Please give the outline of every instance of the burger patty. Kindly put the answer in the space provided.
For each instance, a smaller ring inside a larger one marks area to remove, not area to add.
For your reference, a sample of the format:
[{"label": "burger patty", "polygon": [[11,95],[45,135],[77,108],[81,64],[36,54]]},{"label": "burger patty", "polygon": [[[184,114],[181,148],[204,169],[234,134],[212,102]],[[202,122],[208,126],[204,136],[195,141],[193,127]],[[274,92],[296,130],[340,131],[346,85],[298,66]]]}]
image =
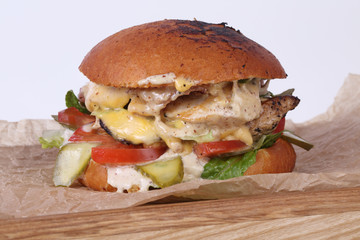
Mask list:
[{"label": "burger patty", "polygon": [[290,96],[278,96],[267,100],[262,102],[262,106],[263,110],[259,118],[249,122],[248,125],[251,134],[254,140],[259,139],[263,135],[271,133],[277,126],[280,120],[285,116],[288,111],[292,110],[299,104],[300,100],[298,97]]}]

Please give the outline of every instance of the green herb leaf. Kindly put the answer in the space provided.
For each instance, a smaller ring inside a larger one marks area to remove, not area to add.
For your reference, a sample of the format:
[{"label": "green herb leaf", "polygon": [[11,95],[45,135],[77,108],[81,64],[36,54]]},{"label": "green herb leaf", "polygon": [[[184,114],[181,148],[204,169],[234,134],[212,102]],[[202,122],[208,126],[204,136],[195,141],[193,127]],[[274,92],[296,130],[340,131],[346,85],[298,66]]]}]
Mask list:
[{"label": "green herb leaf", "polygon": [[66,95],[65,99],[66,103],[66,105],[68,108],[73,107],[77,108],[80,112],[87,114],[91,114],[90,113],[85,107],[80,104],[79,100],[72,90],[69,90]]},{"label": "green herb leaf", "polygon": [[204,179],[210,179],[223,180],[232,178],[242,176],[245,172],[251,165],[255,163],[256,159],[257,150],[253,150],[242,155],[228,158],[213,158],[204,166],[204,170],[201,176]]}]

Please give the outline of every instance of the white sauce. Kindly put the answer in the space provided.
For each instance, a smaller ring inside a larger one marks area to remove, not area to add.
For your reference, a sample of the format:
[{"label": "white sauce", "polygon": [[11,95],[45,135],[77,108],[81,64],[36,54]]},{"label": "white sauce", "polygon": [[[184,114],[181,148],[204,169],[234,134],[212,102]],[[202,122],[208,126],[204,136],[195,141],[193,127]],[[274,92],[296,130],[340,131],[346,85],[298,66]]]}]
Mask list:
[{"label": "white sauce", "polygon": [[117,192],[123,192],[124,190],[128,191],[130,189],[135,185],[139,187],[139,192],[143,192],[148,191],[149,187],[151,186],[155,186],[155,185],[150,178],[144,176],[139,172],[132,166],[125,166],[123,167],[108,167],[107,169],[108,178],[107,180],[110,185],[117,188]]},{"label": "white sauce", "polygon": [[187,138],[200,136],[207,135],[209,132],[209,128],[206,124],[200,123],[199,124],[195,123],[190,123],[184,124],[183,128],[179,129],[172,127],[171,127],[166,124],[161,120],[160,116],[156,116],[154,124],[155,124],[155,129],[161,134],[159,135],[169,136],[182,139],[187,139]]},{"label": "white sauce", "polygon": [[164,88],[159,88],[137,89],[133,89],[129,91],[131,97],[131,101],[128,107],[128,111],[133,113],[137,113],[141,115],[147,116],[151,116],[158,115],[163,108],[165,108],[168,103],[177,99],[181,94],[173,88],[169,87],[162,87]]},{"label": "white sauce", "polygon": [[[150,186],[155,187],[157,185],[153,183],[151,179],[143,175],[132,166],[122,166],[120,167],[107,167],[108,183],[113,186],[117,188],[117,192],[122,192],[125,190],[127,191],[135,185],[140,188],[139,192],[143,192],[148,190]],[[155,161],[163,161],[172,159],[180,155],[182,157],[184,172],[183,182],[192,181],[190,180],[199,179],[203,171],[203,167],[206,163],[206,159],[201,160],[197,158],[193,152],[189,154],[181,154],[175,153],[170,149],[167,151]]]},{"label": "white sauce", "polygon": [[92,130],[92,125],[94,124],[91,123],[89,124],[84,125],[81,127],[84,132],[91,132]]},{"label": "white sauce", "polygon": [[167,74],[156,75],[148,77],[145,79],[138,81],[139,86],[147,86],[151,84],[152,85],[163,85],[173,83],[175,82],[176,76],[174,73],[165,73]]},{"label": "white sauce", "polygon": [[233,111],[227,115],[230,117],[234,117],[246,122],[250,121],[259,117],[262,110],[260,97],[259,96],[259,81],[255,80],[245,84],[233,84],[233,91],[230,108],[227,108]]},{"label": "white sauce", "polygon": [[70,142],[68,141],[71,136],[73,135],[74,131],[69,129],[65,129],[62,136],[64,140],[63,145],[67,145],[66,144]]},{"label": "white sauce", "polygon": [[207,161],[204,159],[202,160],[197,158],[196,154],[192,152],[190,154],[184,155],[182,157],[183,165],[184,169],[184,173],[183,182],[191,181],[192,180],[198,179],[200,178],[203,171],[203,168]]}]

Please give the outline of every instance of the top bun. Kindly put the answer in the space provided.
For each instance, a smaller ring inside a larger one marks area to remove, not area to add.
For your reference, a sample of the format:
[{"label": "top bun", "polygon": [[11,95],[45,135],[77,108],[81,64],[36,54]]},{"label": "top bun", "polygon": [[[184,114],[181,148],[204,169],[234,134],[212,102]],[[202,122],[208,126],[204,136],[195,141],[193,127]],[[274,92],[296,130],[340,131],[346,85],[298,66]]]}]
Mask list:
[{"label": "top bun", "polygon": [[179,20],[163,20],[128,28],[108,37],[99,43],[88,53],[79,67],[80,71],[92,81],[96,83],[109,86],[133,88],[156,86],[149,83],[145,86],[137,82],[151,76],[172,73],[177,77],[183,77],[196,81],[197,85],[251,78],[273,79],[278,78],[286,78],[286,73],[274,55],[260,45],[244,36],[241,32],[229,27],[225,23],[217,24],[212,24],[199,21]]}]

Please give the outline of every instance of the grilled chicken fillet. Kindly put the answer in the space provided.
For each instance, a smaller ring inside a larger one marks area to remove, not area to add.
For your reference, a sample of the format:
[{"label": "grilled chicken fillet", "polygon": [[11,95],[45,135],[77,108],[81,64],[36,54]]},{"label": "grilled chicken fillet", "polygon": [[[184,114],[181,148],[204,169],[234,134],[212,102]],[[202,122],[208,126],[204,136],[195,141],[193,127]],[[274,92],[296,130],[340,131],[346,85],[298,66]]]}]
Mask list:
[{"label": "grilled chicken fillet", "polygon": [[262,112],[260,117],[248,123],[249,129],[254,139],[257,139],[263,135],[271,133],[277,126],[279,122],[282,118],[286,116],[287,112],[294,109],[300,103],[300,99],[294,96],[279,96],[272,98],[262,102]]}]

